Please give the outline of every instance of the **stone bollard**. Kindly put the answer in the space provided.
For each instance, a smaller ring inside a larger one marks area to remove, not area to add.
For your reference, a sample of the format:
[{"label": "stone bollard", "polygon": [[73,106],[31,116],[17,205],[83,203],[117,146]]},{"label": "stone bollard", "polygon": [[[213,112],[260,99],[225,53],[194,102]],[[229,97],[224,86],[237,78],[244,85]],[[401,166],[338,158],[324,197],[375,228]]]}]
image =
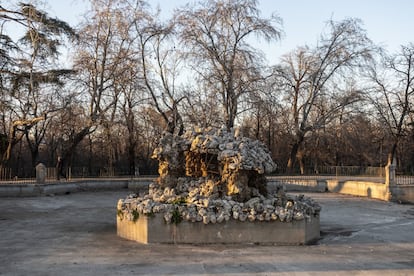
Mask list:
[{"label": "stone bollard", "polygon": [[394,200],[397,195],[397,190],[395,177],[396,163],[395,158],[391,161],[390,157],[387,164],[385,167],[385,181],[386,189],[388,190],[387,199],[388,201]]},{"label": "stone bollard", "polygon": [[396,164],[395,157],[392,161],[392,162],[389,160],[387,165],[385,167],[385,182],[387,186],[395,186],[395,176]]},{"label": "stone bollard", "polygon": [[47,172],[47,168],[46,167],[43,163],[39,163],[36,167],[36,182],[39,184],[44,184],[46,179]]}]

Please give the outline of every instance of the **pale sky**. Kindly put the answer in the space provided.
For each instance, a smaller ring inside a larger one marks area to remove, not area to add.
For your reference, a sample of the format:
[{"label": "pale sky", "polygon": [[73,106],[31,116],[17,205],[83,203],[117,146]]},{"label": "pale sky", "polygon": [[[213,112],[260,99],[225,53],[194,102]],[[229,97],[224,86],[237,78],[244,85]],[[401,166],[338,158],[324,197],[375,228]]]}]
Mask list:
[{"label": "pale sky", "polygon": [[[283,30],[285,35],[281,41],[268,45],[264,41],[257,45],[265,52],[270,64],[277,63],[280,56],[292,50],[297,46],[310,45],[315,45],[319,36],[323,31],[327,21],[331,19],[338,21],[351,17],[359,18],[364,22],[363,26],[367,31],[368,37],[376,43],[386,47],[391,53],[399,50],[400,45],[405,45],[414,41],[414,35],[412,29],[414,25],[414,1],[410,0],[259,0],[259,2],[263,17],[268,17],[273,11],[283,19]],[[74,27],[79,21],[87,6],[87,0],[50,0],[46,2],[50,9],[45,10],[51,15],[66,21]],[[174,9],[194,0],[147,0],[154,8],[159,4],[164,16],[171,14]]]}]

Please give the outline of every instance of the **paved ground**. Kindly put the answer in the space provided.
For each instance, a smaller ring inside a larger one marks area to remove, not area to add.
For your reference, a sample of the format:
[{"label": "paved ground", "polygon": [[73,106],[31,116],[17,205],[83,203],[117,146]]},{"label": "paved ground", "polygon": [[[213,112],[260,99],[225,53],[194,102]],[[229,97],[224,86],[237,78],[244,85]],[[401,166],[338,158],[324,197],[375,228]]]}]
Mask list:
[{"label": "paved ground", "polygon": [[203,275],[376,275],[414,275],[414,205],[406,205],[328,193],[318,194],[307,194],[317,200],[322,205],[321,222],[322,239],[314,246],[243,246],[205,245],[201,246],[181,245],[143,245],[116,237],[116,204],[119,198],[123,198],[130,192],[126,190],[113,192],[86,192],[50,197],[14,198],[0,198],[0,275]]}]

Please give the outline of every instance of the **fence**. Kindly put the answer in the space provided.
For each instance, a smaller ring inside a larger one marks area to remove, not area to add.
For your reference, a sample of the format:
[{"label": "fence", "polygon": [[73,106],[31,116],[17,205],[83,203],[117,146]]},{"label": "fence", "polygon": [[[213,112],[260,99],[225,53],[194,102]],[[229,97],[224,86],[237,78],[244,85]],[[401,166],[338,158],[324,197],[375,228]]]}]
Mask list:
[{"label": "fence", "polygon": [[385,177],[385,168],[383,167],[371,167],[349,166],[323,166],[318,168],[318,174],[328,175],[343,176],[354,176],[375,177]]},{"label": "fence", "polygon": [[[305,179],[306,180],[324,178],[328,179],[330,178],[343,176],[362,177],[385,177],[385,169],[382,167],[370,167],[348,166],[319,166],[321,167],[305,170],[306,174],[301,175],[297,172],[291,172],[289,173],[280,171],[268,177],[287,178],[291,178],[293,180]],[[137,170],[132,176],[129,172],[128,168],[117,168],[97,167],[93,168],[85,167],[71,167],[67,169],[66,174],[69,179],[78,178],[89,178],[112,177],[135,177],[141,175],[157,175],[156,170]],[[11,182],[15,181],[22,182],[35,182],[35,176],[31,177],[20,177],[9,168],[4,167],[0,167],[0,181],[6,181]],[[47,174],[46,181],[55,181],[57,175],[55,167],[49,167],[47,170]],[[403,182],[406,183],[408,179]]]},{"label": "fence", "polygon": [[398,185],[414,185],[414,176],[401,175],[397,175],[395,178],[395,184]]},{"label": "fence", "polygon": [[10,180],[12,177],[12,172],[11,168],[8,168],[0,166],[0,180]]},{"label": "fence", "polygon": [[[316,169],[310,170],[306,170],[306,175],[301,175],[297,173],[293,173],[289,174],[280,172],[280,171],[267,177],[273,181],[280,180],[288,181],[292,183],[297,183],[320,179],[349,178],[356,180],[365,180],[370,179],[377,182],[382,182],[385,177],[385,167],[370,167],[348,166],[321,166]],[[134,175],[130,175],[127,169],[103,168],[96,168],[92,169],[85,167],[72,167],[67,169],[66,175],[67,175],[69,179],[115,177],[137,177],[141,175],[157,175],[154,170],[143,171],[143,170],[135,172]],[[0,166],[0,181],[15,183],[33,183],[36,181],[35,177],[18,177],[14,175],[11,168],[3,167]],[[398,175],[395,176],[395,185],[414,185],[414,176]],[[46,182],[51,182],[56,181],[57,172],[55,167],[49,167],[47,170]]]},{"label": "fence", "polygon": [[311,168],[305,168],[302,174],[299,170],[289,170],[285,168],[281,168],[271,176],[281,176],[285,175],[290,176],[299,176],[304,177],[308,176],[312,178],[322,176],[346,176],[369,177],[385,177],[385,167],[355,166],[318,166]]},{"label": "fence", "polygon": [[[130,174],[127,168],[108,168],[104,167],[100,168],[92,168],[92,169],[85,167],[68,167],[65,173],[68,179],[96,178],[112,178],[133,177],[137,177],[141,175],[155,175],[155,170],[143,170],[137,171],[132,175]],[[35,176],[31,177],[19,177],[15,174],[11,168],[4,167],[0,167],[0,181],[8,183],[36,183],[36,180]],[[57,171],[55,167],[48,167],[45,182],[55,182],[57,178]]]}]

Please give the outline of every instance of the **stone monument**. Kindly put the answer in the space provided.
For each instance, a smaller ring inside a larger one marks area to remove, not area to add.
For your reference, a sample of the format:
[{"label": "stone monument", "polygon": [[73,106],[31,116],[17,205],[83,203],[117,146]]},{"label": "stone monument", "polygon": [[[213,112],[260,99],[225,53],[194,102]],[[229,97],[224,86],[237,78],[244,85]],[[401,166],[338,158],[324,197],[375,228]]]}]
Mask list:
[{"label": "stone monument", "polygon": [[280,190],[273,194],[268,194],[265,174],[277,169],[267,149],[261,142],[240,136],[237,132],[211,128],[188,131],[181,136],[165,132],[152,156],[159,161],[159,177],[154,183],[150,184],[148,193],[142,196],[134,194],[118,201],[117,210],[117,223],[119,236],[145,243],[157,242],[176,243],[268,243],[305,244],[319,238],[319,217],[320,207],[312,200],[303,196],[290,196]]},{"label": "stone monument", "polygon": [[46,179],[47,174],[47,170],[46,166],[42,163],[40,163],[35,167],[36,173],[36,183],[40,184],[44,184]]}]

